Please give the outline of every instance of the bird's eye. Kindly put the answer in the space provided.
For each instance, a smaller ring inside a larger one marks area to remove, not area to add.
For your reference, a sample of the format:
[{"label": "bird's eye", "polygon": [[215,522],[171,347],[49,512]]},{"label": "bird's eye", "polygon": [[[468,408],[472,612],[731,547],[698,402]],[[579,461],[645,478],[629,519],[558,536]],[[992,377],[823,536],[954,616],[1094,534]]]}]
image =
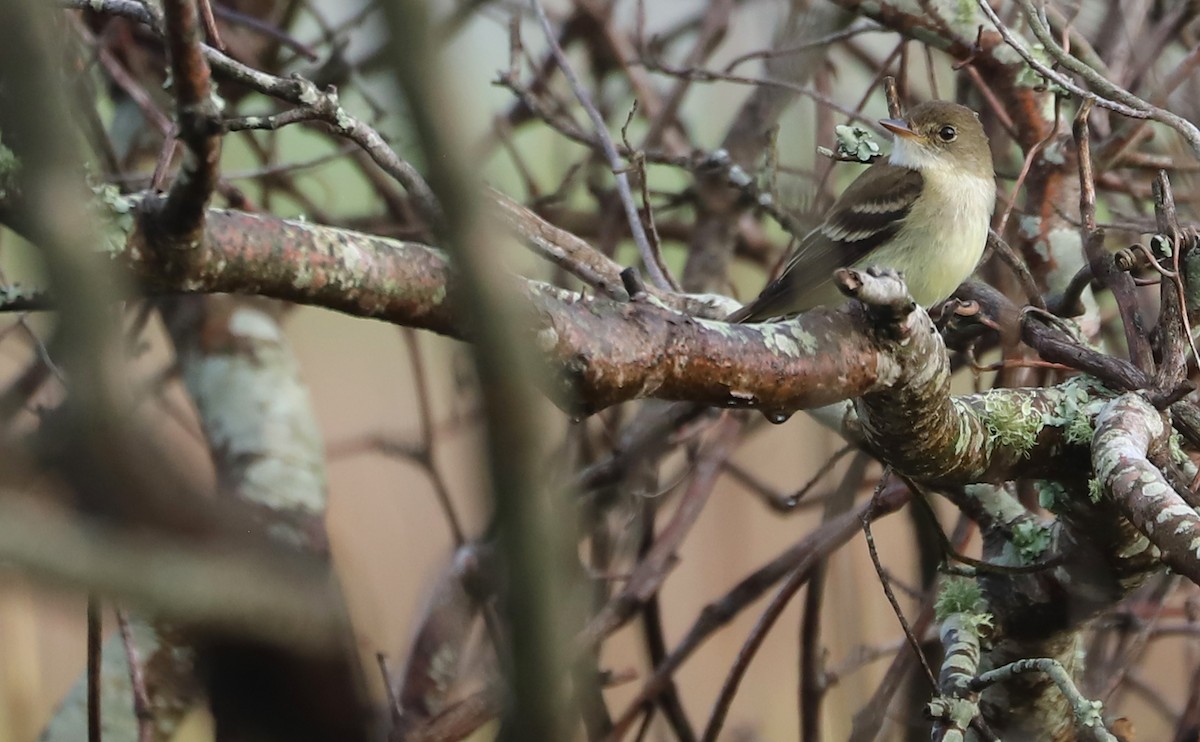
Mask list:
[{"label": "bird's eye", "polygon": [[957,136],[957,131],[953,126],[945,125],[938,130],[938,137],[944,142],[948,143],[954,141]]}]

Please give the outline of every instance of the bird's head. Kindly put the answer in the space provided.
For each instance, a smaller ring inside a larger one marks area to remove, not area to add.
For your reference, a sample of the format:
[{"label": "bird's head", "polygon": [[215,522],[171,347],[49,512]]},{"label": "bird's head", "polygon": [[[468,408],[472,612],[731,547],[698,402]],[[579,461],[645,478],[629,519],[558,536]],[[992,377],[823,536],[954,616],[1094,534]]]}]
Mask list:
[{"label": "bird's head", "polygon": [[964,172],[988,178],[993,177],[992,158],[987,138],[977,114],[968,107],[946,101],[933,101],[920,104],[911,109],[905,119],[885,119],[879,123],[894,134],[895,143],[890,160],[892,164],[920,170],[950,170]]}]

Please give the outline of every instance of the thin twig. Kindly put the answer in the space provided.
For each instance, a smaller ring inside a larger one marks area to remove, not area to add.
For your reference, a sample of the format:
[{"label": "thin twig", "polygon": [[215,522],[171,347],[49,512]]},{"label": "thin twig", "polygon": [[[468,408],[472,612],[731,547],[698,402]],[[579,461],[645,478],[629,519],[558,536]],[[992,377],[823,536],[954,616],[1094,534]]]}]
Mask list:
[{"label": "thin twig", "polygon": [[732,454],[745,419],[741,416],[729,415],[722,419],[713,433],[713,439],[697,462],[693,478],[669,522],[654,545],[637,565],[622,591],[616,595],[589,621],[580,638],[580,646],[595,646],[627,621],[644,601],[659,590],[675,563],[678,547],[694,525],[708,499],[723,468],[724,461]]},{"label": "thin twig", "polygon": [[456,549],[462,547],[466,541],[465,533],[449,492],[449,488],[437,463],[436,456],[436,447],[435,422],[430,403],[432,391],[428,383],[417,333],[411,328],[404,328],[404,335],[409,351],[409,358],[413,376],[414,390],[419,413],[421,432],[421,459],[451,532]]},{"label": "thin twig", "polygon": [[616,720],[613,739],[619,739],[638,717],[643,704],[657,696],[676,671],[698,648],[709,637],[762,595],[768,589],[793,571],[806,571],[811,564],[839,548],[861,528],[861,519],[866,516],[875,519],[896,511],[908,500],[910,493],[907,488],[895,488],[885,493],[881,501],[868,502],[819,528],[743,579],[720,598],[704,607],[687,633],[662,664],[656,667],[626,711]]},{"label": "thin twig", "polygon": [[1088,119],[1092,106],[1091,100],[1085,100],[1074,120],[1073,133],[1077,149],[1078,172],[1080,183],[1080,209],[1085,257],[1092,269],[1092,273],[1116,298],[1131,360],[1138,369],[1148,374],[1153,372],[1155,365],[1143,318],[1140,312],[1132,277],[1127,273],[1117,270],[1111,255],[1104,250],[1104,230],[1098,227],[1096,220],[1096,192],[1090,148],[1090,134]]},{"label": "thin twig", "polygon": [[1040,14],[1031,0],[1018,0],[1025,14],[1030,27],[1047,52],[1066,68],[1082,77],[1094,88],[1104,94],[1094,93],[1080,86],[1068,77],[1055,71],[1034,56],[1000,19],[987,0],[978,0],[979,7],[995,26],[1005,41],[1032,67],[1041,75],[1058,84],[1080,98],[1134,119],[1151,119],[1172,127],[1183,136],[1196,156],[1200,159],[1200,129],[1180,116],[1152,105],[1120,87],[1062,49],[1042,22]]},{"label": "thin twig", "polygon": [[[806,568],[794,571],[757,620],[727,675],[701,738],[702,742],[716,742],[734,697],[751,661],[765,640],[768,633],[800,587],[808,583],[808,596],[817,595],[818,611],[822,590],[815,581],[821,580],[827,560],[821,559]],[[859,454],[833,496],[828,502],[823,521],[828,522],[841,515],[852,505],[854,495],[861,483],[864,472],[871,459],[866,454]],[[812,721],[806,716],[802,721],[806,723]]]},{"label": "thin twig", "polygon": [[138,734],[138,742],[153,742],[155,731],[155,721],[144,672],[128,618],[124,610],[117,608],[116,619],[129,666],[133,703],[133,710],[137,720]]},{"label": "thin twig", "polygon": [[86,675],[87,679],[87,742],[102,742],[101,694],[102,630],[100,599],[94,594],[89,594],[86,609],[87,663]]},{"label": "thin twig", "polygon": [[[1181,235],[1172,188],[1166,171],[1159,171],[1154,182],[1156,225],[1160,234],[1170,241],[1172,268],[1160,288],[1160,311],[1157,336],[1161,356],[1155,379],[1155,389],[1157,394],[1169,394],[1183,384],[1187,376],[1189,348],[1193,356],[1200,358],[1193,337],[1186,304],[1186,290],[1181,273],[1181,261],[1185,246],[1181,241]],[[1156,263],[1152,251],[1147,249],[1146,254]]]},{"label": "thin twig", "polygon": [[202,22],[208,39],[213,47],[222,51],[226,51],[226,47],[220,35],[214,15],[214,11],[211,0],[198,0],[198,5]]},{"label": "thin twig", "polygon": [[530,0],[533,9],[542,27],[551,52],[580,104],[584,108],[592,122],[616,181],[617,189],[633,238],[648,274],[655,285],[663,291],[671,291],[671,283],[659,267],[659,262],[643,227],[629,183],[628,176],[602,116],[591,101],[591,97],[574,72],[557,40],[552,27],[540,0]]},{"label": "thin twig", "polygon": [[[281,77],[265,73],[233,59],[217,49],[202,44],[198,47],[210,66],[231,79],[260,93],[286,101],[296,106],[310,106],[322,112],[324,121],[339,134],[355,142],[387,173],[403,186],[413,198],[425,218],[434,226],[442,223],[442,209],[428,184],[412,164],[399,157],[376,130],[341,107],[334,89],[321,90],[312,82],[298,75]],[[164,36],[163,24],[153,5],[129,0],[60,0],[64,7],[124,17],[146,25],[159,36]]]},{"label": "thin twig", "polygon": [[[886,597],[893,610],[913,652],[917,657],[930,683],[931,688],[937,690],[937,678],[924,655],[919,640],[905,617],[892,589],[885,570],[880,560],[874,541],[870,523],[872,519],[869,510],[861,516],[862,527],[872,562],[878,575]],[[885,469],[872,497],[872,502],[879,498],[891,477],[892,470],[890,466]],[[923,496],[916,493],[915,497]]]},{"label": "thin twig", "polygon": [[1007,224],[1016,204],[1017,195],[1030,171],[1034,158],[1057,136],[1061,117],[1061,97],[1055,95],[1055,113],[1054,122],[1043,139],[1039,140],[1026,154],[1016,180],[1011,191],[1012,196],[996,226],[995,232],[1003,236],[1005,232]]},{"label": "thin twig", "polygon": [[221,142],[215,125],[218,119],[218,109],[212,96],[211,73],[202,51],[198,13],[194,0],[170,0],[164,3],[164,34],[169,53],[172,88],[175,97],[176,123],[179,139],[191,153],[172,183],[161,212],[161,226],[174,236],[193,242],[198,241],[207,203],[216,186]]},{"label": "thin twig", "polygon": [[816,48],[842,41],[864,33],[881,32],[886,29],[871,21],[865,21],[865,25],[857,24],[845,29],[831,33],[821,37],[793,45],[781,48],[771,48],[745,53],[734,58],[723,68],[723,72],[727,74],[732,73],[735,68],[746,62],[758,59],[773,59],[800,53]]},{"label": "thin twig", "polygon": [[[891,75],[886,75],[883,79],[886,100],[889,116],[897,120],[903,116],[903,110],[901,102],[901,96],[897,85],[897,81],[895,77]],[[903,59],[903,50],[906,45],[902,42],[899,48]]]},{"label": "thin twig", "polygon": [[1045,301],[1037,286],[1036,281],[1022,257],[1005,242],[997,231],[989,230],[987,245],[993,252],[1016,276],[1030,304],[1041,309],[1046,309]]}]

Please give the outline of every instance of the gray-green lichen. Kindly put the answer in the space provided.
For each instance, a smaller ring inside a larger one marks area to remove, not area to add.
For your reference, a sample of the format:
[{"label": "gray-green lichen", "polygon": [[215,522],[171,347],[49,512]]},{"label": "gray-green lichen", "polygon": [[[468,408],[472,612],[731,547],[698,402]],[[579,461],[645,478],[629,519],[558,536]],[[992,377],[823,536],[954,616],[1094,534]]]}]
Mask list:
[{"label": "gray-green lichen", "polygon": [[135,213],[137,201],[134,197],[123,194],[112,184],[93,185],[92,190],[96,198],[94,202],[95,210],[102,226],[100,247],[102,251],[114,255],[124,252],[128,245],[129,238],[135,228]]},{"label": "gray-green lichen", "polygon": [[1034,489],[1038,496],[1038,503],[1040,507],[1052,512],[1056,511],[1060,504],[1064,502],[1066,497],[1066,489],[1061,483],[1051,480],[1038,480],[1033,483]]},{"label": "gray-green lichen", "polygon": [[1073,226],[1051,229],[1047,237],[1049,241],[1048,254],[1064,266],[1082,265],[1082,240],[1079,230]]},{"label": "gray-green lichen", "polygon": [[1047,424],[1064,427],[1064,440],[1070,445],[1090,445],[1094,432],[1094,418],[1113,395],[1095,380],[1086,376],[1078,376],[1060,385],[1052,391],[1059,396],[1046,420]]},{"label": "gray-green lichen", "polygon": [[1022,562],[1026,564],[1035,562],[1046,550],[1051,544],[1052,537],[1050,528],[1039,522],[1031,519],[1018,522],[1013,528],[1011,542]]},{"label": "gray-green lichen", "polygon": [[1104,489],[1099,479],[1093,478],[1088,479],[1088,496],[1092,503],[1099,503],[1104,494]]},{"label": "gray-green lichen", "polygon": [[790,328],[790,332],[792,336],[806,353],[813,353],[817,350],[818,346],[816,337],[799,324],[793,323]]},{"label": "gray-green lichen", "polygon": [[[760,326],[766,347],[777,353],[795,358],[814,353],[818,347],[817,338],[800,324],[793,321],[787,321],[778,323],[769,323]],[[716,328],[722,332],[732,333],[732,328],[737,326],[726,323],[706,322],[705,326],[720,326]]]},{"label": "gray-green lichen", "polygon": [[1050,164],[1061,165],[1065,164],[1066,160],[1064,148],[1064,140],[1055,140],[1045,147],[1041,155],[1043,161]]},{"label": "gray-green lichen", "polygon": [[1182,446],[1183,440],[1181,435],[1176,431],[1172,430],[1168,438],[1168,448],[1171,459],[1176,465],[1186,465],[1190,460],[1184,451]]},{"label": "gray-green lichen", "polygon": [[981,589],[975,580],[963,577],[949,577],[942,582],[935,604],[935,615],[938,621],[945,621],[951,614],[981,614],[986,615],[985,610],[986,606]]},{"label": "gray-green lichen", "polygon": [[835,129],[836,139],[836,152],[839,156],[866,162],[879,155],[881,150],[880,145],[876,142],[872,133],[863,127],[852,125],[837,125]]},{"label": "gray-green lichen", "polygon": [[1079,723],[1090,728],[1103,727],[1103,704],[1100,700],[1081,699],[1081,701],[1074,706],[1074,712]]},{"label": "gray-green lichen", "polygon": [[926,712],[929,718],[946,720],[959,729],[967,729],[978,713],[978,705],[967,699],[944,696],[937,696],[926,705]]},{"label": "gray-green lichen", "polygon": [[1022,238],[1031,239],[1038,237],[1041,231],[1041,217],[1034,215],[1023,215],[1019,217],[1017,224],[1018,226],[1018,233]]},{"label": "gray-green lichen", "polygon": [[441,306],[445,301],[447,294],[447,286],[444,284],[440,284],[435,286],[429,298],[434,306]]},{"label": "gray-green lichen", "polygon": [[1043,417],[1034,410],[1030,396],[1015,394],[1010,390],[997,389],[985,393],[982,398],[983,404],[982,420],[988,433],[988,442],[989,449],[998,444],[1011,449],[1023,456],[1027,456],[1034,446],[1045,423]]},{"label": "gray-green lichen", "polygon": [[0,200],[9,197],[10,193],[16,186],[21,167],[20,161],[13,151],[0,142]]}]

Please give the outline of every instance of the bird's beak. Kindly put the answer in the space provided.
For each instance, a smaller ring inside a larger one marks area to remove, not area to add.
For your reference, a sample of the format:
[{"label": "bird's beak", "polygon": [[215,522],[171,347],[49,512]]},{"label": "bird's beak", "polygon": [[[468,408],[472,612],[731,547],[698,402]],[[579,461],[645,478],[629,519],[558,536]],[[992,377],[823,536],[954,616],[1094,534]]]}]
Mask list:
[{"label": "bird's beak", "polygon": [[899,119],[882,119],[879,123],[898,137],[914,139],[919,138],[919,135],[911,129],[907,122]]}]

